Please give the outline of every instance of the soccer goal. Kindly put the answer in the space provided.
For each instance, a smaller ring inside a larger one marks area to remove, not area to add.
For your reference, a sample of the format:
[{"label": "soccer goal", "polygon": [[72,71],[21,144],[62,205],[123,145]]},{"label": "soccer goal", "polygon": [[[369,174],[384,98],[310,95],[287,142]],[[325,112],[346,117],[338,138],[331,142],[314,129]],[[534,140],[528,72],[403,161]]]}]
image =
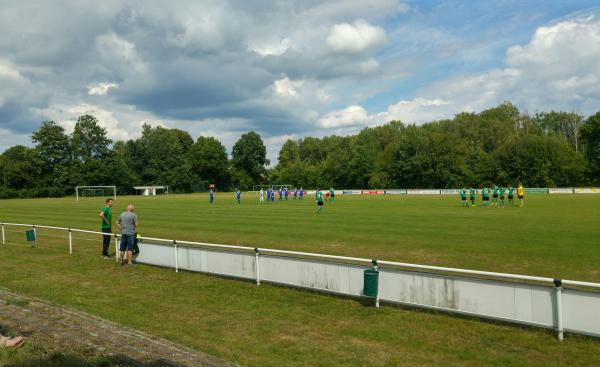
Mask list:
[{"label": "soccer goal", "polygon": [[78,186],[75,188],[76,196],[76,200],[78,201],[82,198],[88,197],[111,196],[115,201],[117,197],[116,186],[113,185],[109,186]]}]

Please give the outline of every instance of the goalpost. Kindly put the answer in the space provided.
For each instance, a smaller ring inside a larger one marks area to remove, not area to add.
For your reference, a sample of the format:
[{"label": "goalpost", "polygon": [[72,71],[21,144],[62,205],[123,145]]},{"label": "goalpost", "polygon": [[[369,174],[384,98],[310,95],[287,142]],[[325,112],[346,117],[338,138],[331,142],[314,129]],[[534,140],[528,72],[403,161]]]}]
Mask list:
[{"label": "goalpost", "polygon": [[[108,186],[76,186],[75,190],[76,192],[76,200],[79,201],[80,196],[84,197],[89,196],[106,196],[105,194],[107,189],[112,189],[112,197],[115,201],[117,197],[116,186],[114,185],[110,185]],[[93,195],[86,195],[90,193]],[[99,193],[99,195],[95,195]]]}]

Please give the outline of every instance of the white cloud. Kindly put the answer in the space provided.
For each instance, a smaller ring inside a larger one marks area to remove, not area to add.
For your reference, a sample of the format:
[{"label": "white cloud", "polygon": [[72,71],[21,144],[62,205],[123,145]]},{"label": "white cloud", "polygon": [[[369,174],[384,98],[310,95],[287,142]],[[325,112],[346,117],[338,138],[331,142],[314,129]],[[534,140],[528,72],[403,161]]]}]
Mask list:
[{"label": "white cloud", "polygon": [[88,94],[91,95],[105,95],[111,87],[112,88],[118,88],[118,84],[114,83],[96,83],[98,84],[93,84],[88,86]]},{"label": "white cloud", "polygon": [[365,124],[368,120],[368,114],[366,110],[360,106],[354,105],[346,108],[342,110],[334,111],[327,114],[323,117],[318,120],[319,125],[324,128],[336,128],[347,127]]},{"label": "white cloud", "polygon": [[448,101],[440,99],[426,99],[419,97],[412,100],[402,100],[388,107],[388,111],[370,117],[371,122],[376,124],[393,120],[399,120],[408,123],[433,121],[445,117],[447,113],[448,107],[452,104]]},{"label": "white cloud", "polygon": [[[504,64],[483,72],[447,76],[453,70],[472,70],[482,57],[497,65],[497,51],[529,27],[526,23],[512,24],[517,31],[506,30],[490,36],[494,26],[482,27],[480,22],[443,24],[444,15],[422,14],[418,3],[412,7],[398,0],[349,0],[262,2],[188,1],[170,3],[164,0],[145,2],[143,8],[129,2],[76,3],[59,0],[51,3],[12,2],[0,10],[0,126],[19,134],[33,131],[45,117],[72,123],[79,113],[97,113],[106,123],[112,137],[136,137],[141,121],[158,121],[195,133],[211,134],[229,144],[244,131],[257,130],[263,137],[312,134],[346,133],[394,118],[409,122],[422,122],[449,117],[462,110],[477,111],[509,99],[528,110],[568,109],[586,114],[596,111],[600,105],[599,21],[596,17],[568,19],[539,28],[529,42],[507,49]],[[369,116],[365,100],[378,105],[383,97],[394,102]],[[390,94],[405,86],[403,100]],[[427,84],[431,77],[439,80],[416,91],[413,86]],[[30,21],[24,23],[18,14],[30,14]],[[495,6],[481,6],[482,11],[495,11]],[[268,144],[275,146],[280,142],[275,139]]]},{"label": "white cloud", "polygon": [[134,43],[124,39],[113,32],[97,35],[95,42],[96,49],[98,52],[102,61],[107,68],[115,70],[123,74],[127,74],[130,72],[144,72],[146,69],[146,65],[140,58]]},{"label": "white cloud", "polygon": [[271,55],[277,56],[281,55],[291,48],[291,40],[286,37],[280,40],[279,42],[275,43],[265,43],[257,42],[253,45],[249,45],[249,49],[257,53],[262,56],[266,56]]},{"label": "white cloud", "polygon": [[600,76],[600,19],[594,15],[566,20],[538,29],[526,45],[509,47],[506,56],[506,64],[504,68],[493,69],[482,73],[449,77],[435,82],[419,91],[414,99],[399,101],[389,106],[386,111],[373,114],[367,117],[365,124],[380,124],[395,119],[408,123],[421,123],[452,117],[457,113],[462,111],[473,112],[492,107],[506,100],[514,102],[518,107],[529,111],[556,110],[574,111],[587,115],[597,112],[600,105],[600,93],[598,89]]},{"label": "white cloud", "polygon": [[207,51],[215,50],[224,45],[226,41],[221,29],[218,18],[213,18],[208,14],[203,14],[200,18],[190,17],[181,22],[184,30],[179,33],[169,35],[168,39],[169,44],[181,48],[191,47]]},{"label": "white cloud", "polygon": [[316,95],[319,100],[325,102],[329,101],[332,98],[330,94],[328,94],[325,90],[321,89],[319,89],[316,91]]},{"label": "white cloud", "polygon": [[18,70],[10,63],[6,61],[2,60],[0,60],[0,79],[10,79],[18,81],[18,80],[22,79],[22,77]]},{"label": "white cloud", "polygon": [[23,145],[28,146],[31,142],[30,135],[32,134],[28,133],[22,134],[16,133],[9,129],[0,128],[0,154],[11,147],[18,145]]},{"label": "white cloud", "polygon": [[287,97],[294,97],[298,96],[298,88],[304,84],[304,81],[300,80],[295,81],[291,80],[287,77],[283,78],[284,79],[276,80],[273,84],[273,88],[276,94],[280,96]]},{"label": "white cloud", "polygon": [[337,52],[348,53],[359,53],[370,50],[384,45],[387,41],[385,30],[378,26],[373,26],[364,20],[360,19],[354,22],[354,24],[344,23],[333,25],[328,36],[326,41],[328,46],[333,50]]},{"label": "white cloud", "polygon": [[134,44],[126,40],[111,32],[112,33],[102,34],[96,38],[96,45],[101,55],[107,59],[107,61],[120,61],[129,62],[137,57]]},{"label": "white cloud", "polygon": [[375,72],[379,70],[379,62],[373,58],[370,58],[360,64],[360,69],[363,75],[364,74],[370,74]]},{"label": "white cloud", "polygon": [[109,110],[99,106],[86,103],[73,104],[75,105],[54,104],[44,109],[36,110],[36,114],[43,120],[54,120],[64,127],[68,133],[72,132],[79,116],[88,114],[98,118],[98,124],[107,130],[107,136],[113,140],[127,140],[138,136],[141,130],[141,126],[144,122],[155,120],[155,117],[147,113],[137,110],[131,106],[124,106],[116,110]]}]

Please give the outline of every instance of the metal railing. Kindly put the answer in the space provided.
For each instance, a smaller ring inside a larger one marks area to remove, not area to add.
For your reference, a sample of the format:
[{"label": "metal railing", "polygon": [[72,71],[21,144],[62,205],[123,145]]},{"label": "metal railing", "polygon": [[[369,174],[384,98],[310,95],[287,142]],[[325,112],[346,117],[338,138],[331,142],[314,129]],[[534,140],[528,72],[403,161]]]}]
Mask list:
[{"label": "metal railing", "polygon": [[[600,336],[600,323],[589,326],[578,314],[580,308],[599,307],[595,312],[600,312],[600,283],[505,273],[454,268],[343,256],[243,246],[217,244],[140,236],[140,248],[144,255],[140,262],[152,265],[173,267],[177,273],[181,269],[224,275],[238,278],[253,279],[258,286],[263,281],[353,296],[362,296],[361,284],[357,284],[361,272],[373,264],[379,267],[384,284],[375,300],[377,306],[380,300],[477,316],[553,328],[557,331],[559,340],[562,340],[564,330],[596,336]],[[2,244],[6,243],[5,226],[66,231],[69,254],[73,253],[73,232],[114,237],[115,253],[119,250],[118,242],[121,235],[88,230],[53,226],[13,223],[1,223]],[[511,303],[525,305],[511,314],[487,304],[484,294],[491,291],[501,291],[506,293],[506,298],[496,298],[510,307]],[[562,316],[566,314],[572,325],[587,325],[564,328]],[[171,260],[165,259],[163,247],[174,249]],[[207,260],[209,255],[215,264],[199,264],[198,259]],[[527,306],[532,308],[531,315],[521,316],[523,312],[527,313]],[[245,261],[251,269],[238,269]],[[540,309],[540,316],[535,316],[535,303]],[[565,311],[564,299],[568,300],[569,311]],[[570,286],[573,291],[564,292],[563,286]],[[449,286],[454,293],[442,294]],[[581,303],[584,298],[595,303]],[[548,307],[553,308],[549,314]]]}]

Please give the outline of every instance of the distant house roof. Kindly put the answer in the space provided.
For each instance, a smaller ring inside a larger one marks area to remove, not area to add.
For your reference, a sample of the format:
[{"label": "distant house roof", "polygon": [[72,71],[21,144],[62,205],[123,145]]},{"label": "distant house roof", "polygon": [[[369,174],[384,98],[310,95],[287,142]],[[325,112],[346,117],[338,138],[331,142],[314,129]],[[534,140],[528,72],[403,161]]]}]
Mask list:
[{"label": "distant house roof", "polygon": [[165,189],[165,186],[134,186],[133,188],[136,190],[157,189]]}]

